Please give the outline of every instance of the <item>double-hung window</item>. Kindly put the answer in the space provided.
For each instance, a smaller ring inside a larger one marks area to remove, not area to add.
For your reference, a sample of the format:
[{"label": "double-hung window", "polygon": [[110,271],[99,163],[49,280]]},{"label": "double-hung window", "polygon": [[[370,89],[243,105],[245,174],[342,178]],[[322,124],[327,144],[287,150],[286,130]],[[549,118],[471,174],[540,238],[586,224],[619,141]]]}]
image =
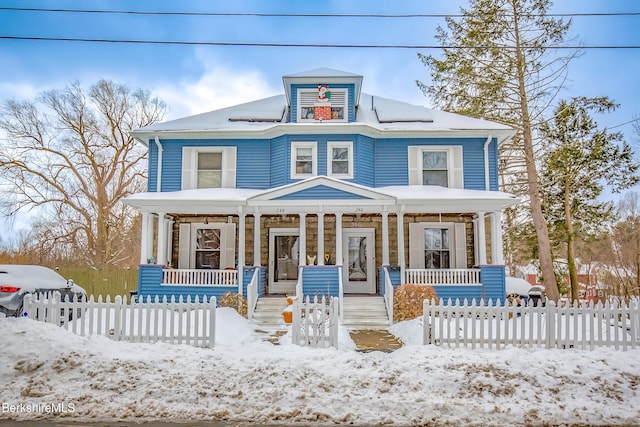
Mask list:
[{"label": "double-hung window", "polygon": [[296,179],[302,179],[311,177],[317,175],[317,142],[292,142],[291,147],[291,178]]},{"label": "double-hung window", "polygon": [[182,189],[215,188],[234,188],[236,185],[236,155],[237,151],[236,147],[184,147],[182,154]]},{"label": "double-hung window", "polygon": [[327,142],[327,175],[338,178],[349,179],[353,178],[354,174],[353,147],[353,142]]},{"label": "double-hung window", "polygon": [[467,268],[467,252],[466,229],[465,223],[442,222],[420,222],[409,224],[409,268],[416,269],[436,269]]},{"label": "double-hung window", "polygon": [[235,240],[236,228],[234,223],[181,223],[179,227],[178,260],[178,268],[187,269],[213,269],[215,270],[235,267]]},{"label": "double-hung window", "polygon": [[464,188],[463,171],[463,154],[461,146],[409,146],[408,150],[409,182],[410,185],[434,185],[453,188]]}]

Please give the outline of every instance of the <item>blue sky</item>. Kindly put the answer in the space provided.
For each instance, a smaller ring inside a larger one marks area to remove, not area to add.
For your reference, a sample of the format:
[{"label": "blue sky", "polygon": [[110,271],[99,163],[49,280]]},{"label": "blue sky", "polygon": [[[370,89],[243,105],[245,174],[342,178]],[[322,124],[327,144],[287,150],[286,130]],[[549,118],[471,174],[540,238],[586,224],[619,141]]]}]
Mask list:
[{"label": "blue sky", "polygon": [[[9,99],[32,99],[42,90],[62,87],[68,82],[76,80],[87,86],[102,78],[106,78],[151,90],[167,102],[171,110],[170,119],[257,99],[282,92],[282,75],[319,67],[329,67],[364,75],[363,90],[372,94],[430,106],[415,84],[416,79],[428,82],[428,69],[418,60],[415,49],[365,49],[155,45],[10,40],[0,39],[0,104]],[[243,42],[433,45],[436,25],[444,23],[442,18],[330,18],[153,16],[140,15],[0,11],[0,36],[13,36]],[[169,1],[165,0],[104,0],[2,0],[1,7],[160,11],[344,14],[457,13],[466,2],[461,0],[350,0],[327,0],[320,2],[273,0],[208,1],[198,0]],[[609,127],[640,117],[640,49],[611,50],[588,50],[571,64],[569,80],[560,97],[607,95],[621,104],[621,109],[598,120]],[[616,17],[574,17],[570,37],[586,45],[640,45],[640,16]],[[553,13],[640,12],[638,0],[563,0],[555,2]],[[629,125],[621,127],[630,141],[635,138]],[[633,144],[640,152],[640,141]]]}]

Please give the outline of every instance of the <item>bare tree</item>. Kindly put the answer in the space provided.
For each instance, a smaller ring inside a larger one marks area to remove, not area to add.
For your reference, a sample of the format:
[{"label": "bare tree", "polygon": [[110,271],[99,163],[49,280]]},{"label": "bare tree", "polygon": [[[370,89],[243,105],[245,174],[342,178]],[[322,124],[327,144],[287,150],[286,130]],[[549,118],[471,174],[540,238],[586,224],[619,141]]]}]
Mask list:
[{"label": "bare tree", "polygon": [[417,81],[419,87],[441,108],[508,124],[518,131],[511,146],[503,147],[503,165],[516,180],[512,179],[503,182],[505,192],[517,189],[524,184],[537,241],[537,250],[544,284],[551,299],[557,299],[559,295],[555,276],[548,228],[543,213],[539,186],[535,140],[537,126],[543,118],[543,114],[564,82],[567,64],[577,51],[565,56],[554,55],[550,53],[565,41],[570,22],[548,16],[551,0],[469,0],[469,7],[461,10],[461,19],[447,18],[446,28],[438,27],[436,37],[443,47],[443,58],[418,54],[424,64],[430,68],[432,81],[429,85]]},{"label": "bare tree", "polygon": [[121,203],[121,199],[144,188],[145,162],[146,151],[129,136],[131,130],[157,122],[167,113],[165,104],[145,90],[132,90],[125,85],[102,79],[85,91],[78,82],[72,83],[63,89],[44,92],[33,101],[8,101],[0,113],[0,128],[7,134],[7,140],[3,142],[0,155],[0,170],[9,184],[8,204],[3,207],[10,216],[24,209],[36,209],[39,219],[34,229],[37,243],[57,252],[73,257],[82,263],[97,267],[123,265],[131,255],[131,246],[125,239],[134,224],[134,215]]}]

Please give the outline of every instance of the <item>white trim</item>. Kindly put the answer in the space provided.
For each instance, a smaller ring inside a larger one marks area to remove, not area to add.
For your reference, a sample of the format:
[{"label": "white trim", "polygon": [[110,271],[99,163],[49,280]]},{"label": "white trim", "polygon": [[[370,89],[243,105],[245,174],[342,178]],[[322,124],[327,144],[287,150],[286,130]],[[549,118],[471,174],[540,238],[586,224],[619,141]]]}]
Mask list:
[{"label": "white trim", "polygon": [[157,159],[157,164],[156,191],[159,192],[161,191],[162,179],[162,174],[163,152],[163,147],[158,136],[155,136],[154,140],[157,147],[158,152]]},{"label": "white trim", "polygon": [[486,248],[486,241],[485,212],[477,212],[478,218],[477,227],[478,231],[477,235],[478,239],[478,265],[487,265]]},{"label": "white trim", "polygon": [[[290,175],[291,179],[304,179],[317,176],[318,164],[317,146],[317,142],[313,141],[291,141],[290,152]],[[312,169],[311,173],[303,173],[297,171],[297,148],[312,148]]]},{"label": "white trim", "polygon": [[183,147],[182,152],[182,181],[181,186],[182,190],[197,189],[197,166],[198,154],[203,153],[222,153],[221,188],[236,188],[236,175],[237,147],[229,147],[217,146],[213,147],[207,146],[197,147]]},{"label": "white trim", "polygon": [[[353,141],[328,141],[327,144],[327,176],[328,176],[340,179],[353,179],[355,167],[354,160]],[[333,148],[347,148],[348,152],[348,156],[347,160],[348,166],[347,173],[334,173],[332,169],[333,165]]]},{"label": "white trim", "polygon": [[448,146],[444,145],[422,145],[418,146],[408,146],[408,161],[409,185],[423,185],[423,153],[428,152],[447,152],[447,174],[448,188],[456,188],[460,189],[464,188],[463,153],[463,148],[459,145]]}]

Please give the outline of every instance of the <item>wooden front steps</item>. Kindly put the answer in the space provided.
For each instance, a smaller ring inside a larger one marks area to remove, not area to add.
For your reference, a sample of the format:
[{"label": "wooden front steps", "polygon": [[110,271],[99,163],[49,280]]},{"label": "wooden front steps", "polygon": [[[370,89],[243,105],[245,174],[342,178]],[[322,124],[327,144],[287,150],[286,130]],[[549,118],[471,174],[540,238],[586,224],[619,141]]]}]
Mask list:
[{"label": "wooden front steps", "polygon": [[389,324],[388,315],[383,297],[375,295],[373,296],[345,296],[343,299],[343,323],[345,327],[350,330],[388,330]]}]

